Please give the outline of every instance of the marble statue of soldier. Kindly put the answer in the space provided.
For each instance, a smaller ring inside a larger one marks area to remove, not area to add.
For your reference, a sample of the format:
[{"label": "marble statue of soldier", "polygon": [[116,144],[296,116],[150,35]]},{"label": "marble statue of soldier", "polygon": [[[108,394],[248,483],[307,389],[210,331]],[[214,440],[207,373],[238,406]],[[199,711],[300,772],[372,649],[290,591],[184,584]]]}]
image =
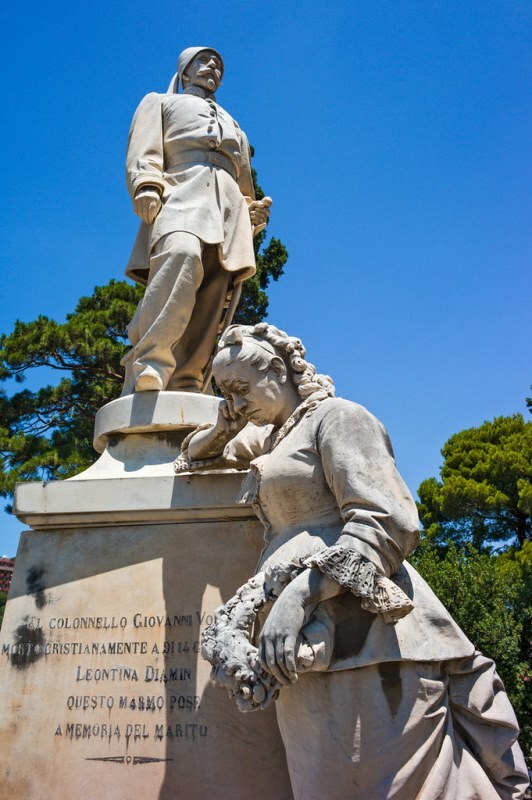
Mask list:
[{"label": "marble statue of soldier", "polygon": [[128,328],[132,348],[123,361],[126,371],[123,394],[149,390],[203,391],[209,382],[209,365],[224,312],[226,325],[228,298],[238,296],[242,281],[256,273],[253,237],[267,222],[271,200],[255,200],[248,140],[235,120],[216,102],[215,93],[221,83],[224,67],[221,56],[212,48],[190,47],[179,55],[177,73],[166,94],[150,93],[141,102],[133,118],[128,143],[126,166],[128,188],[135,210],[142,222],[125,274],[147,287],[146,291]]}]

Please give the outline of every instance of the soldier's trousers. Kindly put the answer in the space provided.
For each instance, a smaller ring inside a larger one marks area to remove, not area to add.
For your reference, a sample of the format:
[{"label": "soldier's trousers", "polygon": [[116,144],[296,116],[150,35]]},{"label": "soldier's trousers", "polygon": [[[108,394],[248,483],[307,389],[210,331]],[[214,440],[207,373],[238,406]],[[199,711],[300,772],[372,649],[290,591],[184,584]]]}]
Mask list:
[{"label": "soldier's trousers", "polygon": [[218,329],[231,279],[230,274],[219,264],[216,245],[206,245],[195,235],[184,232],[174,232],[162,237],[154,247],[150,260],[150,271],[146,291],[128,328],[128,333],[133,349],[126,359],[126,376],[123,394],[131,393],[138,377],[149,367],[161,377],[162,389],[201,392],[215,344]]}]

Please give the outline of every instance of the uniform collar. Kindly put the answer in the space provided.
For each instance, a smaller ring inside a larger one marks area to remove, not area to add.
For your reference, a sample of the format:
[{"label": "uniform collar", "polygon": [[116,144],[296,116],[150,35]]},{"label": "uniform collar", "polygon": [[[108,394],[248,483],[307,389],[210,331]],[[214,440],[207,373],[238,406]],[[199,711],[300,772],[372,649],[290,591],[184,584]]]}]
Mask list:
[{"label": "uniform collar", "polygon": [[210,93],[199,87],[192,85],[186,88],[183,92],[184,95],[192,95],[206,100],[210,100],[215,102],[215,97],[214,93]]}]

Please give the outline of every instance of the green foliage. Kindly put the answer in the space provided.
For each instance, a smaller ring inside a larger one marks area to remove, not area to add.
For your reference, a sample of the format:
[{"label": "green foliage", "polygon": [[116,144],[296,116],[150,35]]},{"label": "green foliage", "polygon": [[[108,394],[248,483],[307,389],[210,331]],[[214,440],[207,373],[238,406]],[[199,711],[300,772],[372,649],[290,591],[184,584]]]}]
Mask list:
[{"label": "green foliage", "polygon": [[524,421],[521,414],[508,417],[499,417],[478,427],[465,430],[452,436],[441,449],[444,460],[440,481],[430,478],[421,484],[418,491],[420,502],[418,506],[421,520],[428,537],[436,544],[442,545],[451,540],[460,547],[469,542],[478,548],[497,542],[509,544],[516,541],[521,545],[531,536],[532,494],[532,423]]},{"label": "green foliage", "polygon": [[17,322],[12,333],[0,339],[1,378],[22,382],[29,371],[38,367],[48,367],[65,374],[56,385],[48,385],[35,391],[22,390],[9,397],[4,389],[0,394],[0,495],[11,495],[16,482],[27,480],[49,480],[69,477],[90,465],[95,457],[91,442],[94,416],[100,406],[119,395],[123,373],[119,362],[126,351],[126,326],[135,309],[141,294],[139,289],[124,282],[111,281],[108,285],[96,288],[92,296],[80,299],[74,312],[61,324],[42,316],[29,323]]},{"label": "green foliage", "polygon": [[7,601],[7,594],[3,592],[0,592],[0,627],[1,627],[4,615],[6,603]]},{"label": "green foliage", "polygon": [[459,550],[452,543],[446,552],[434,546],[427,537],[423,537],[422,543],[412,558],[412,562],[478,650],[495,661],[521,726],[521,743],[529,753],[532,747],[532,671],[530,667],[531,654],[529,636],[532,623],[532,543],[527,541],[522,549],[512,549],[497,557],[477,550],[471,544]]},{"label": "green foliage", "polygon": [[[272,237],[262,252],[256,255],[257,272],[253,277],[244,282],[243,289],[239,305],[233,321],[239,324],[255,324],[266,318],[268,307],[268,298],[266,290],[271,280],[277,281],[283,273],[283,269],[288,257],[286,249],[280,240]],[[265,231],[261,231],[254,240],[256,249],[263,242],[266,235]]]},{"label": "green foliage", "polygon": [[451,437],[441,450],[444,458],[440,482],[433,477],[423,482],[418,491],[420,499],[418,506],[424,529],[421,544],[411,560],[476,647],[495,661],[521,725],[521,742],[528,753],[532,752],[532,683],[530,631],[532,626],[532,544],[530,540],[532,507],[532,424],[518,414],[510,417],[499,417],[478,427],[465,430]]},{"label": "green foliage", "polygon": [[[96,287],[92,295],[80,299],[75,309],[62,324],[42,315],[30,323],[17,322],[11,334],[0,336],[0,381],[23,382],[27,374],[40,367],[50,368],[63,376],[57,383],[32,391],[27,389],[10,394],[4,389],[0,389],[0,496],[11,497],[16,483],[21,481],[65,479],[87,468],[97,458],[92,446],[94,416],[100,407],[119,396],[123,380],[123,369],[119,362],[129,349],[126,328],[143,293],[143,289],[123,281],[112,281],[104,286]],[[279,240],[273,237],[265,247],[266,234],[263,230],[256,239],[257,275],[245,282],[235,321],[245,324],[253,324],[263,319],[267,312],[268,300],[266,291],[271,280],[279,280],[287,259],[287,251]],[[254,177],[258,199],[265,195]]]},{"label": "green foliage", "polygon": [[[271,280],[277,281],[282,275],[288,256],[287,250],[279,239],[272,237],[268,244],[264,246],[267,234],[265,229],[254,238],[254,245],[257,270],[255,275],[244,283],[240,303],[234,318],[234,322],[240,324],[256,324],[265,318],[268,308],[268,297],[266,291]],[[253,168],[252,172],[256,196],[258,200],[262,199],[265,195],[257,180],[256,172]]]}]

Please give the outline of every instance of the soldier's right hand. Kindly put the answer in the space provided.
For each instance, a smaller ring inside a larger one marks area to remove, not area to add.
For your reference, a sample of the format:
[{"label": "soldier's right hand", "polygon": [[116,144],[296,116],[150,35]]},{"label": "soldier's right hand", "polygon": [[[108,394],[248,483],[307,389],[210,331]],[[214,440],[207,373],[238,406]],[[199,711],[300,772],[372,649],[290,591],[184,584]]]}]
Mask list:
[{"label": "soldier's right hand", "polygon": [[161,198],[159,193],[155,188],[149,187],[139,188],[134,200],[134,208],[135,212],[142,220],[146,224],[151,225],[161,210],[162,204]]},{"label": "soldier's right hand", "polygon": [[264,229],[267,225],[270,213],[270,208],[272,204],[272,199],[269,197],[264,197],[261,201],[254,200],[248,204],[248,209],[254,237]]}]

